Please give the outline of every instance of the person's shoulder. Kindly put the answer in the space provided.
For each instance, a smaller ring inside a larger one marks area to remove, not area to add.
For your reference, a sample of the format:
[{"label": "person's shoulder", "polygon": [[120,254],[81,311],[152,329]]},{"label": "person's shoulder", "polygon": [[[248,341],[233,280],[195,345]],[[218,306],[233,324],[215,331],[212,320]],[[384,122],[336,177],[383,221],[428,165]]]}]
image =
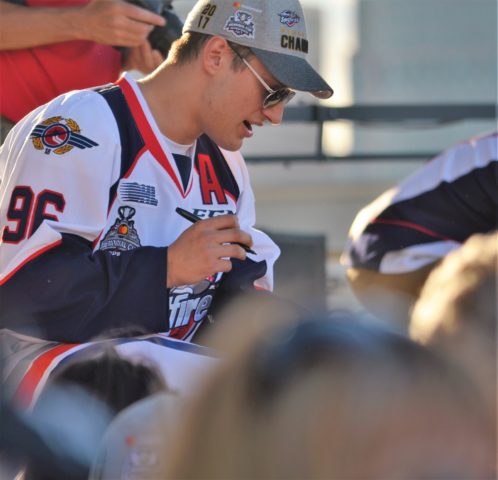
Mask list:
[{"label": "person's shoulder", "polygon": [[35,128],[44,129],[56,125],[60,128],[62,133],[79,135],[100,144],[105,138],[106,141],[119,140],[119,133],[114,115],[103,97],[94,89],[70,91],[57,97],[38,110],[36,116],[30,119],[35,124]]},{"label": "person's shoulder", "polygon": [[46,105],[47,110],[86,115],[90,117],[94,117],[95,120],[99,120],[99,116],[110,110],[107,103],[97,90],[93,89],[85,89],[81,90],[74,90],[63,94],[55,98]]},{"label": "person's shoulder", "polygon": [[442,152],[433,159],[434,163],[456,164],[461,166],[466,165],[468,169],[473,166],[477,167],[481,167],[493,162],[498,161],[497,157],[498,143],[498,130],[486,133],[480,134],[463,141],[457,143]]},{"label": "person's shoulder", "polygon": [[457,149],[462,147],[471,146],[475,148],[480,146],[489,145],[494,146],[495,150],[498,142],[498,130],[493,130],[473,136],[462,142],[455,144],[453,148]]},{"label": "person's shoulder", "polygon": [[478,163],[498,162],[498,131],[492,131],[492,132],[471,138],[467,143],[470,145],[473,150],[473,157],[476,158]]}]

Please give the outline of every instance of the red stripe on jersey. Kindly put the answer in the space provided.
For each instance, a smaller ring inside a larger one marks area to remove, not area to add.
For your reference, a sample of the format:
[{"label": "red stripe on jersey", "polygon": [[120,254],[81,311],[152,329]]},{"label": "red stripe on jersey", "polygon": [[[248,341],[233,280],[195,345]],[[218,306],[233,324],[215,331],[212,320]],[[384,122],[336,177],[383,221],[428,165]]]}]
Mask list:
[{"label": "red stripe on jersey", "polygon": [[375,219],[372,223],[382,224],[393,225],[404,227],[419,231],[427,235],[443,240],[447,241],[452,239],[448,237],[421,226],[407,221],[397,220]]},{"label": "red stripe on jersey", "polygon": [[180,182],[176,176],[172,167],[168,159],[151,127],[136,95],[131,86],[123,76],[116,84],[121,88],[126,99],[129,105],[138,128],[146,144],[148,149],[155,158],[168,173],[184,199],[186,196]]},{"label": "red stripe on jersey", "polygon": [[73,348],[78,344],[63,344],[52,348],[42,354],[34,360],[17,388],[15,396],[16,401],[22,408],[26,408],[31,404],[36,389],[47,370],[55,358]]},{"label": "red stripe on jersey", "polygon": [[0,281],[0,285],[2,285],[6,282],[19,270],[26,264],[38,256],[55,247],[62,243],[62,239],[55,242],[44,247],[27,258],[16,267]]}]

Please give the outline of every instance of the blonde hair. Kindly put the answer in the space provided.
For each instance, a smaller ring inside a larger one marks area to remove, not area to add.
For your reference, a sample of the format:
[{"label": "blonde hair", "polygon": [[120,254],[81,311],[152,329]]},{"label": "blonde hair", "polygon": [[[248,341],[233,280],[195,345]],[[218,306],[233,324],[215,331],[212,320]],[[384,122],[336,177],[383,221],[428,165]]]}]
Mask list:
[{"label": "blonde hair", "polygon": [[465,378],[454,372],[437,356],[406,338],[379,328],[356,324],[348,318],[344,321],[316,320],[274,330],[228,361],[211,377],[202,393],[193,404],[187,420],[179,434],[167,478],[228,478],[232,479],[313,478],[341,479],[346,478],[476,478],[485,471],[493,451],[477,405]]},{"label": "blonde hair", "polygon": [[414,308],[410,326],[410,335],[413,339],[438,351],[473,378],[484,402],[491,426],[497,426],[496,410],[497,354],[497,275],[498,253],[498,233],[494,232],[489,234],[478,234],[469,238],[461,248],[448,255],[444,260],[430,275]]},{"label": "blonde hair", "polygon": [[498,232],[486,235],[478,234],[469,238],[461,248],[449,254],[443,261],[430,275],[422,290],[420,297],[414,308],[410,326],[411,337],[425,344],[435,342],[439,337],[469,330],[481,330],[483,334],[495,339],[497,304],[497,288],[496,277],[498,257]]}]

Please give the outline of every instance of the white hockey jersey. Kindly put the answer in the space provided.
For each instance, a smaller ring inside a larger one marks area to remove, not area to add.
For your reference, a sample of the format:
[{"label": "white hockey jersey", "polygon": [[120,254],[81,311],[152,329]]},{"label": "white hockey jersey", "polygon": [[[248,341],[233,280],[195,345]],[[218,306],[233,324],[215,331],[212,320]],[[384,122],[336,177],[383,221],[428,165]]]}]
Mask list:
[{"label": "white hockey jersey", "polygon": [[[252,288],[271,290],[273,286],[273,265],[280,251],[267,235],[255,228],[254,199],[246,166],[240,153],[222,151],[205,135],[196,140],[194,157],[187,165],[176,162],[134,80],[126,74],[116,83],[95,89],[70,92],[35,110],[14,127],[0,151],[0,305],[0,326],[58,341],[83,342],[108,329],[136,324],[151,332],[167,332],[175,338],[190,340],[210,310],[214,299],[241,289]],[[234,259],[231,273],[215,275],[197,284],[171,289],[166,289],[167,248],[191,224],[174,211],[179,206],[204,218],[227,213],[237,214],[242,229],[252,234],[255,253],[243,262]]]}]

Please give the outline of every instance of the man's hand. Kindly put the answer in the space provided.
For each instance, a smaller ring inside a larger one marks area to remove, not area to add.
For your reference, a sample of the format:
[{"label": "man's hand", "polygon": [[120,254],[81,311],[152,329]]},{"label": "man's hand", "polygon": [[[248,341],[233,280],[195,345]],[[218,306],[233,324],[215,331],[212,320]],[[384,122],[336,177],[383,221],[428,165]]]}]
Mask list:
[{"label": "man's hand", "polygon": [[123,70],[137,70],[145,74],[149,73],[156,69],[163,61],[164,59],[160,52],[151,48],[149,41],[145,40],[142,44],[137,47],[133,47],[125,49],[125,54],[123,65]]},{"label": "man's hand", "polygon": [[150,11],[120,0],[94,0],[81,9],[81,25],[79,35],[81,39],[91,40],[100,44],[128,47],[137,47],[143,44],[149,34],[155,26],[165,26],[165,18]]},{"label": "man's hand", "polygon": [[16,50],[74,40],[88,40],[107,45],[129,47],[137,47],[145,42],[149,34],[155,26],[164,26],[166,21],[163,17],[150,11],[131,4],[123,0],[93,0],[85,6],[55,7],[30,7],[15,4],[0,0],[0,50]]},{"label": "man's hand", "polygon": [[237,217],[233,215],[223,215],[197,222],[182,233],[174,243],[168,248],[167,283],[168,288],[181,285],[195,284],[205,278],[218,272],[229,272],[233,266],[229,258],[246,259],[246,253],[243,248],[232,243],[236,242],[251,246],[252,242],[251,236],[240,229]]}]

